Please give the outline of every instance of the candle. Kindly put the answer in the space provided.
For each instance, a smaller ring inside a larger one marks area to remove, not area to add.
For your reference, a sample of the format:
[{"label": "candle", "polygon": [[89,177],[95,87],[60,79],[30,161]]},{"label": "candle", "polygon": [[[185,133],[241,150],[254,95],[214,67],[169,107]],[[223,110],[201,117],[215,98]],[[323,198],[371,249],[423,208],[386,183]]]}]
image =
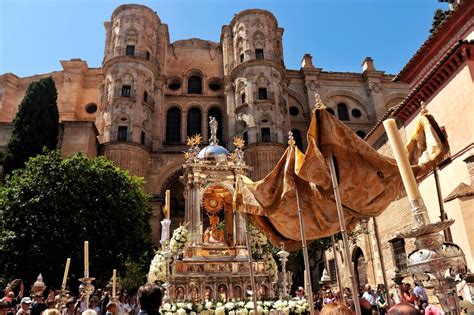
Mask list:
[{"label": "candle", "polygon": [[170,190],[166,190],[165,206],[166,208],[166,219],[170,220]]},{"label": "candle", "polygon": [[394,119],[386,119],[383,123],[385,129],[396,160],[407,195],[410,201],[421,198],[414,175],[411,169],[406,150],[403,144],[397,128],[396,123]]},{"label": "candle", "polygon": [[86,241],[84,243],[84,276],[85,278],[89,278],[89,243],[90,242]]},{"label": "candle", "polygon": [[116,269],[113,269],[112,284],[112,297],[115,298],[116,294]]},{"label": "candle", "polygon": [[64,291],[66,287],[67,278],[70,265],[71,258],[67,258],[65,268],[62,284],[61,290],[63,290]]}]

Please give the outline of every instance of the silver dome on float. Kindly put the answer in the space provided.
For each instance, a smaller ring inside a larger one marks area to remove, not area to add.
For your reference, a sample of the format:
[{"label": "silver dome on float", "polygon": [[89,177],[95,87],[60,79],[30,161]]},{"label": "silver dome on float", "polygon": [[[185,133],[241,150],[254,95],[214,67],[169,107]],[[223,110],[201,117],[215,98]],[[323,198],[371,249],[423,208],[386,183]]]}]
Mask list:
[{"label": "silver dome on float", "polygon": [[219,145],[218,144],[217,133],[218,123],[215,117],[209,116],[209,125],[211,133],[211,136],[209,140],[209,145],[205,147],[198,153],[197,158],[201,159],[210,160],[214,160],[219,163],[227,160],[227,156],[229,153],[227,149]]},{"label": "silver dome on float", "polygon": [[228,153],[230,152],[225,148],[216,144],[212,144],[205,147],[199,152],[197,156],[199,159],[212,160],[218,160],[220,161],[227,158]]}]

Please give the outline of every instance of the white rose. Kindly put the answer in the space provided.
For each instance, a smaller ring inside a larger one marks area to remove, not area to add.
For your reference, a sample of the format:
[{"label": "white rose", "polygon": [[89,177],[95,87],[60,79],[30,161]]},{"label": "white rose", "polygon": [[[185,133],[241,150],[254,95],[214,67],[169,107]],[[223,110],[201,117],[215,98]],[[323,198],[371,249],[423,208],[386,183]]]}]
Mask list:
[{"label": "white rose", "polygon": [[179,315],[185,315],[186,314],[186,310],[182,309],[184,308],[179,308],[176,313]]}]

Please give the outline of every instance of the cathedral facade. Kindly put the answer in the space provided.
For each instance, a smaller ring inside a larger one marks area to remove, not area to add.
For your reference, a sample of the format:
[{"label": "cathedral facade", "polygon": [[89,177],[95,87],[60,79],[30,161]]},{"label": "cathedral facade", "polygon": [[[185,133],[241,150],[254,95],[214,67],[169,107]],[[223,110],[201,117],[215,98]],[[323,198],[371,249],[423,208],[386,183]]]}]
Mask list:
[{"label": "cathedral facade", "polygon": [[254,180],[263,178],[276,164],[287,145],[287,132],[292,131],[298,146],[304,149],[315,92],[319,94],[329,110],[361,137],[365,136],[388,109],[399,103],[408,94],[409,86],[405,83],[392,81],[394,77],[376,69],[370,56],[363,60],[361,73],[337,72],[326,71],[314,65],[310,54],[304,54],[299,70],[287,69],[284,64],[283,29],[270,11],[255,9],[245,10],[235,15],[228,25],[223,25],[219,43],[195,38],[170,42],[168,27],[152,9],[141,5],[127,4],[114,9],[110,21],[105,22],[106,39],[103,62],[101,68],[89,68],[86,62],[79,59],[61,60],[63,70],[24,78],[8,73],[0,75],[0,149],[7,145],[16,111],[30,82],[52,75],[58,90],[58,104],[62,129],[59,143],[62,153],[66,156],[81,151],[89,156],[104,155],[132,174],[144,177],[146,191],[153,195],[153,238],[157,242],[164,192],[171,188],[172,221],[176,224],[184,220],[184,206],[183,189],[179,181],[183,165],[186,138],[197,133],[202,134],[205,145],[210,135],[208,125],[209,117],[215,117],[219,124],[218,135],[219,144],[231,150],[233,136],[241,136],[246,140],[245,157],[248,165],[252,167],[250,175]]}]

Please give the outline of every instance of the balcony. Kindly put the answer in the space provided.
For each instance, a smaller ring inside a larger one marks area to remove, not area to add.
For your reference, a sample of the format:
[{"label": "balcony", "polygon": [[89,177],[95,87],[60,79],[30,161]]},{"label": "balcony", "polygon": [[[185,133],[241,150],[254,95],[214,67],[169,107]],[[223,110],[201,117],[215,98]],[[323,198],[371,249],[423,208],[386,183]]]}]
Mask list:
[{"label": "balcony", "polygon": [[105,56],[104,61],[104,62],[116,57],[128,57],[143,60],[148,61],[155,65],[159,66],[159,63],[157,59],[153,56],[151,52],[147,51],[141,51],[136,49],[130,50],[125,49],[127,48],[123,48],[119,49],[116,49],[112,52]]},{"label": "balcony", "polygon": [[131,100],[135,100],[136,98],[136,91],[133,89],[124,89],[120,88],[114,90],[114,95],[113,93],[114,98],[127,98]]},{"label": "balcony", "polygon": [[[132,137],[133,133],[129,131],[130,132],[123,132],[118,131],[114,132],[110,132],[110,138],[109,142],[117,141],[122,142],[130,142],[137,143],[132,140]],[[145,136],[140,139],[140,144],[145,146],[146,147],[151,149],[152,147],[152,141],[151,137]]]},{"label": "balcony", "polygon": [[257,143],[277,143],[278,141],[278,135],[275,133],[257,133]]},{"label": "balcony", "polygon": [[254,95],[254,100],[258,102],[259,101],[269,101],[274,102],[274,94],[273,92],[269,92],[263,93],[255,92]]},{"label": "balcony", "polygon": [[239,55],[236,60],[232,63],[231,64],[231,69],[233,69],[239,65],[250,61],[272,61],[276,63],[280,64],[284,66],[284,62],[283,58],[269,51],[258,52],[254,51],[248,51],[244,53],[243,58]]}]

